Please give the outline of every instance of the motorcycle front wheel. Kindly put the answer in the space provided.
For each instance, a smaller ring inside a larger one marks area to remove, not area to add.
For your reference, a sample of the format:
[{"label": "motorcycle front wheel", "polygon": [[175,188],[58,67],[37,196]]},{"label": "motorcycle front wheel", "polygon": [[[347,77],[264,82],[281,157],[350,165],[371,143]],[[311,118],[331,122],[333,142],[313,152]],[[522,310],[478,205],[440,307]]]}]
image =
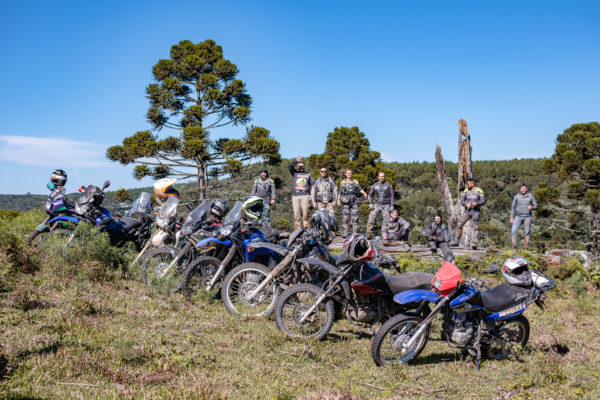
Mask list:
[{"label": "motorcycle front wheel", "polygon": [[201,290],[204,290],[213,278],[221,262],[218,258],[210,256],[200,256],[188,265],[185,269],[182,275],[180,289],[186,296],[191,296],[197,293]]},{"label": "motorcycle front wheel", "polygon": [[142,261],[141,270],[141,276],[143,283],[153,290],[161,294],[168,294],[175,291],[180,285],[182,273],[182,260],[180,260],[174,265],[169,267],[172,262],[175,258],[177,254],[177,250],[169,246],[164,246],[158,248],[152,249]]},{"label": "motorcycle front wheel", "polygon": [[389,364],[407,364],[415,360],[425,347],[429,337],[429,327],[419,336],[414,344],[408,350],[403,350],[403,346],[412,336],[415,332],[417,328],[423,320],[420,316],[408,314],[398,314],[385,322],[376,333],[373,340],[371,348],[371,354],[374,361],[378,366],[383,366]]},{"label": "motorcycle front wheel", "polygon": [[251,299],[249,297],[252,292],[261,284],[269,274],[270,270],[263,265],[251,262],[242,264],[231,270],[224,279],[221,289],[221,298],[226,308],[230,313],[245,316],[254,316],[265,317],[271,314],[280,291],[279,285],[273,281],[269,282],[256,296]]},{"label": "motorcycle front wheel", "polygon": [[507,358],[515,351],[524,347],[528,341],[530,330],[530,326],[528,320],[522,315],[515,319],[503,322],[492,330],[489,338],[483,349],[488,358],[497,360],[501,360]]},{"label": "motorcycle front wheel", "polygon": [[325,292],[318,287],[311,284],[297,284],[283,291],[275,306],[274,313],[275,321],[278,328],[291,337],[315,338],[321,340],[325,338],[333,325],[335,314],[334,307],[334,303],[331,299],[327,299],[318,305],[314,311],[302,322],[299,321],[315,303],[318,298]]}]

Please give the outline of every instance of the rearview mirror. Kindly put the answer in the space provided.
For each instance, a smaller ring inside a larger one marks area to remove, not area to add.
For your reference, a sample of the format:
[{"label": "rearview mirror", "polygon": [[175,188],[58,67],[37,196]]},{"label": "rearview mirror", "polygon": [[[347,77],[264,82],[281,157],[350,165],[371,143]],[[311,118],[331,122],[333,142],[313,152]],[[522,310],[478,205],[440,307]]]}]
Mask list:
[{"label": "rearview mirror", "polygon": [[102,191],[103,190],[110,186],[110,181],[108,180],[106,181],[105,181],[102,187]]},{"label": "rearview mirror", "polygon": [[487,268],[485,272],[489,274],[494,274],[500,271],[501,267],[496,264],[490,264]]}]

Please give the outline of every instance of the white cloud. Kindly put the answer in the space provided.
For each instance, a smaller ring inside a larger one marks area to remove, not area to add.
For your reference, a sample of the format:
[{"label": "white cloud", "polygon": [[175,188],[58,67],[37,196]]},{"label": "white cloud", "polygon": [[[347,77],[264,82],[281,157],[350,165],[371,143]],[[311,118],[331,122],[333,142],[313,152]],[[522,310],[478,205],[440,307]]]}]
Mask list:
[{"label": "white cloud", "polygon": [[399,161],[399,158],[395,155],[383,152],[380,152],[381,156],[381,159],[385,162],[392,162]]},{"label": "white cloud", "polygon": [[0,135],[0,160],[12,162],[24,165],[53,168],[59,165],[63,168],[82,168],[113,167],[117,165],[108,161],[105,157],[105,145],[97,143],[78,141],[56,138],[46,138],[23,136]]}]

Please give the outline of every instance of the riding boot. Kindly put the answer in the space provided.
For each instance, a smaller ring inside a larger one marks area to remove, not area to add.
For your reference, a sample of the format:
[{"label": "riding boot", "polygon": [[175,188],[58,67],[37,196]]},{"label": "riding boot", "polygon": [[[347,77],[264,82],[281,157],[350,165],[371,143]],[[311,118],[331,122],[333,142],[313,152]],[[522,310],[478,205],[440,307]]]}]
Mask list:
[{"label": "riding boot", "polygon": [[349,233],[348,225],[346,224],[344,224],[343,238],[344,238],[348,237]]},{"label": "riding boot", "polygon": [[459,246],[460,242],[460,240],[462,233],[462,228],[458,228],[457,233],[456,239],[449,244],[451,246]]}]

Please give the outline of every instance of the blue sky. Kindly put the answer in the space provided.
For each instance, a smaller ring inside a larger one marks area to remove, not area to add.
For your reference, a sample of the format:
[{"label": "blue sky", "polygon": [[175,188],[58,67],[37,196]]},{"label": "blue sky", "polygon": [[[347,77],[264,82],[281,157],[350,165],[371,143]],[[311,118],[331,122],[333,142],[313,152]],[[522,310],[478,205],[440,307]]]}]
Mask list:
[{"label": "blue sky", "polygon": [[[458,118],[468,120],[476,160],[551,156],[556,135],[574,123],[600,121],[600,2],[506,1],[501,2],[461,1],[383,2],[321,1],[137,2],[1,2],[0,7],[0,71],[3,89],[0,98],[0,166],[6,179],[0,193],[46,193],[45,184],[54,167],[69,171],[69,189],[110,179],[113,188],[149,185],[132,179],[132,167],[123,167],[104,159],[105,149],[137,131],[150,128],[144,117],[147,107],[144,89],[152,81],[151,68],[159,59],[168,57],[170,46],[184,39],[199,42],[211,38],[223,47],[225,57],[236,63],[254,101],[251,123],[268,128],[280,142],[283,157],[323,152],[326,134],[338,126],[359,126],[386,160],[409,161],[432,161],[435,143],[440,144],[447,159],[456,160]],[[214,130],[213,137],[242,136],[243,127]]]}]

